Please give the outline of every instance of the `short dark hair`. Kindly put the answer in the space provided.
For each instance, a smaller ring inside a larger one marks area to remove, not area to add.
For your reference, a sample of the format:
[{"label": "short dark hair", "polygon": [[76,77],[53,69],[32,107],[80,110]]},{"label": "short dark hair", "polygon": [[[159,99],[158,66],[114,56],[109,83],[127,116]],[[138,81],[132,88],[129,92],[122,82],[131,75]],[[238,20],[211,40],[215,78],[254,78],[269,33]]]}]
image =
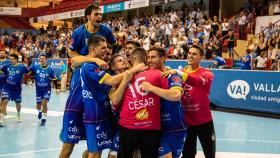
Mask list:
[{"label": "short dark hair", "polygon": [[149,49],[148,52],[153,51],[157,51],[160,58],[161,57],[166,57],[166,52],[164,48],[160,47],[153,47]]},{"label": "short dark hair", "polygon": [[91,14],[93,10],[101,10],[98,4],[96,3],[92,4],[91,4],[88,6],[87,7],[85,10],[84,14],[86,17]]},{"label": "short dark hair", "polygon": [[140,47],[139,47],[137,48],[136,48],[132,51],[131,60],[134,61],[136,60],[137,61],[141,62],[146,63],[147,59],[147,53],[145,49]]},{"label": "short dark hair", "polygon": [[106,42],[106,39],[104,37],[96,35],[93,35],[88,38],[88,43],[87,44],[88,48],[92,47],[96,47],[102,42]]},{"label": "short dark hair", "polygon": [[126,42],[126,46],[128,44],[132,44],[136,47],[141,47],[141,44],[137,41],[133,40],[129,40]]},{"label": "short dark hair", "polygon": [[195,48],[195,49],[199,50],[199,52],[200,56],[204,56],[204,52],[203,48],[197,45],[192,45],[191,48]]},{"label": "short dark hair", "polygon": [[42,55],[41,53],[39,57],[43,57],[42,56],[46,58],[47,60],[47,56],[44,52]]},{"label": "short dark hair", "polygon": [[19,58],[17,54],[10,54],[10,57],[12,57],[18,61]]},{"label": "short dark hair", "polygon": [[110,62],[109,61],[110,70],[113,65],[114,63],[114,60],[118,57],[123,57],[121,55],[117,54],[116,54],[112,56]]}]

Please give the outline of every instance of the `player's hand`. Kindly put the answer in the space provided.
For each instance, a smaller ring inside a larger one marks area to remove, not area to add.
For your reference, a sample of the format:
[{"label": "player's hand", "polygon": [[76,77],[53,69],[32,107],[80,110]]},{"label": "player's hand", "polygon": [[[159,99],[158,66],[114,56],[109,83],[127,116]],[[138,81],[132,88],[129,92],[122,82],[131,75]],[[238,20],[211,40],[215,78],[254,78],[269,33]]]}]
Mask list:
[{"label": "player's hand", "polygon": [[148,69],[149,67],[144,64],[145,63],[140,63],[142,64],[139,64],[136,66],[135,67],[137,71],[138,72],[142,72]]},{"label": "player's hand", "polygon": [[105,69],[109,68],[108,64],[104,61],[99,59],[96,61],[96,63],[101,69]]},{"label": "player's hand", "polygon": [[56,94],[58,95],[60,93],[60,89],[56,89]]},{"label": "player's hand", "polygon": [[143,90],[147,92],[148,92],[152,91],[152,87],[153,87],[150,83],[146,82],[142,82],[142,84],[140,85],[142,89]]},{"label": "player's hand", "polygon": [[172,69],[167,71],[161,72],[161,77],[168,77],[169,75],[173,75],[177,73],[176,70]]},{"label": "player's hand", "polygon": [[129,71],[128,69],[127,71],[125,71],[123,78],[123,79],[125,82],[129,82],[132,78],[133,76]]}]

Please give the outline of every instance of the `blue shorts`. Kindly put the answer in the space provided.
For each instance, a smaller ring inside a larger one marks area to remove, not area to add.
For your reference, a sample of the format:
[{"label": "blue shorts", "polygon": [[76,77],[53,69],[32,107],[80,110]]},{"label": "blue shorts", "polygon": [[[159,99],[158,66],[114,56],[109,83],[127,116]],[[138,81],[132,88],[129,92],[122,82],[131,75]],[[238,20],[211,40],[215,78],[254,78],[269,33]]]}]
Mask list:
[{"label": "blue shorts", "polygon": [[5,83],[0,83],[0,98],[2,98],[3,92],[4,88],[3,90],[4,84]]},{"label": "blue shorts", "polygon": [[51,93],[51,89],[49,88],[36,88],[36,102],[37,104],[41,104],[43,99],[47,100],[48,101],[49,101]]},{"label": "blue shorts", "polygon": [[103,122],[93,123],[85,123],[86,134],[88,151],[92,153],[95,152],[99,152],[103,150],[104,149],[109,149],[112,145],[112,141],[113,135],[111,129],[110,123],[107,121],[101,121]]},{"label": "blue shorts", "polygon": [[83,121],[83,114],[78,113],[74,112],[64,112],[63,121],[63,126],[60,134],[60,138],[62,142],[67,143],[77,144],[79,141],[80,140],[85,140],[85,129]]},{"label": "blue shorts", "polygon": [[118,130],[117,132],[114,136],[113,138],[113,142],[111,147],[110,150],[112,151],[119,152],[119,143],[120,139],[119,141],[120,135]]},{"label": "blue shorts", "polygon": [[22,90],[20,86],[20,88],[16,88],[10,87],[10,86],[6,84],[6,85],[3,86],[2,97],[3,99],[7,99],[13,101],[15,101],[17,103],[21,103],[22,99],[21,96],[21,92]]},{"label": "blue shorts", "polygon": [[171,152],[172,152],[172,157],[175,158],[179,158],[182,152],[184,143],[186,138],[187,134],[186,130],[182,131],[176,132],[166,133],[163,132],[160,139],[159,156],[162,156],[167,154]]}]

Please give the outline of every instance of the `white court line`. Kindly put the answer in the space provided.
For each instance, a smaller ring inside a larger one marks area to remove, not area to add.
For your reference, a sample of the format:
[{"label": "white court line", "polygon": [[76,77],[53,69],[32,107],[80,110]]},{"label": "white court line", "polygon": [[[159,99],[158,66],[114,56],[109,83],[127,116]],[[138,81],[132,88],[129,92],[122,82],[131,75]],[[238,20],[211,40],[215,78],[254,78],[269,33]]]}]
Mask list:
[{"label": "white court line", "polygon": [[274,140],[276,141],[270,140],[254,140],[240,139],[215,139],[218,141],[232,141],[247,142],[251,142],[266,143],[280,143],[280,141]]},{"label": "white court line", "polygon": [[[8,154],[4,154],[0,155],[0,157],[9,156],[22,155],[26,154],[35,153],[43,152],[52,151],[61,150],[61,146],[60,148],[53,148],[38,150],[28,151],[24,152],[12,153]],[[86,147],[86,145],[75,145],[75,147],[73,148]]]},{"label": "white court line", "polygon": [[[227,152],[217,152],[216,154],[216,158],[280,158],[280,154],[271,154],[255,153],[243,153]],[[198,151],[196,157],[197,158],[204,158],[204,155],[202,151]]]},{"label": "white court line", "polygon": [[[21,108],[21,113],[32,114],[36,115],[38,114],[38,110],[34,108],[30,109],[32,108]],[[53,111],[49,110],[47,114],[49,116],[57,116],[55,117],[59,116],[63,116],[63,112],[55,111]],[[17,112],[16,109],[16,107],[7,107],[7,111],[12,112]]]},{"label": "white court line", "polygon": [[[216,154],[216,158],[279,158],[280,156],[280,154],[271,154],[253,153],[243,153],[225,152],[217,152]],[[9,156],[23,155],[32,153],[36,153],[43,152],[52,151],[61,150],[61,148],[50,148],[48,149],[38,150],[30,151],[15,153],[6,154],[0,155],[0,157]],[[204,158],[203,152],[202,151],[198,151],[196,157],[197,158]],[[75,148],[80,147],[86,147],[86,145],[76,145]]]}]

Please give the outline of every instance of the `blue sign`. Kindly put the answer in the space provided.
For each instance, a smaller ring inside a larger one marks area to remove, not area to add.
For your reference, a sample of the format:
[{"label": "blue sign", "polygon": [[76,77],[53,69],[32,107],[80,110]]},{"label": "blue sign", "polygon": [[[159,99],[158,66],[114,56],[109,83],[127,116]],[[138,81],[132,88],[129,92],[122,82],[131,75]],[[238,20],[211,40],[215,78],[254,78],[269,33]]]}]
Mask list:
[{"label": "blue sign", "polygon": [[[188,65],[187,60],[166,60],[165,65],[168,66],[173,69],[179,69],[183,68]],[[210,61],[204,60],[206,61],[201,61],[201,66],[205,68],[206,68],[210,67],[214,65],[214,61]]]},{"label": "blue sign", "polygon": [[119,11],[123,11],[125,7],[125,6],[124,2],[119,2],[121,3],[109,4],[104,6],[104,13],[114,12]]},{"label": "blue sign", "polygon": [[254,111],[261,112],[267,112],[271,113],[280,114],[280,81],[279,83],[280,73],[278,72],[261,72],[257,71],[223,70],[212,70],[214,77],[210,94],[210,101],[217,105],[221,107],[241,109]]},{"label": "blue sign", "polygon": [[[58,58],[60,59],[47,59],[47,64],[53,68],[54,70],[54,72],[56,76],[58,79],[59,80],[61,79],[60,75],[62,67],[61,63],[59,62],[63,61],[66,66],[66,71],[67,69],[67,59],[63,58]],[[33,58],[32,61],[32,66],[40,64],[39,63],[39,59],[35,58]]]},{"label": "blue sign", "polygon": [[[280,114],[280,72],[255,71],[233,70],[218,70],[212,69],[214,77],[209,98],[211,102],[220,107],[247,110],[251,111],[272,113],[276,114]],[[187,65],[186,61],[178,61],[170,60],[166,62],[166,66],[177,69],[183,67]],[[202,62],[201,66],[206,67],[213,64],[211,62]]]}]

